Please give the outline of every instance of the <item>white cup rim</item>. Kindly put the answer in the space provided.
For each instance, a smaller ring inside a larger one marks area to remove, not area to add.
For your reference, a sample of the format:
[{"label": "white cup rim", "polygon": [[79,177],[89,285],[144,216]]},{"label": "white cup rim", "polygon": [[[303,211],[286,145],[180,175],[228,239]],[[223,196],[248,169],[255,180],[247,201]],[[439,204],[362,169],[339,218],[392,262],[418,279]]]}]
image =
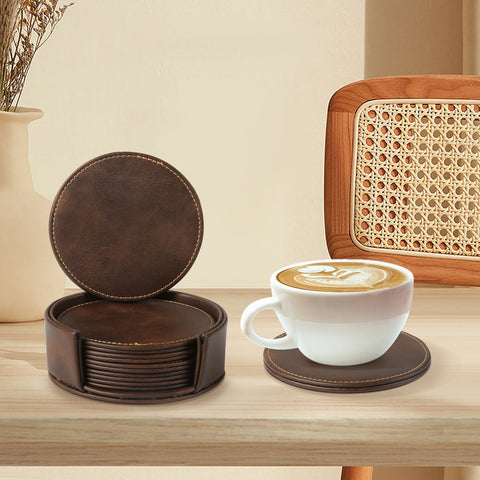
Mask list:
[{"label": "white cup rim", "polygon": [[[404,267],[394,264],[382,261],[358,259],[317,259],[319,260],[314,260],[295,263],[281,268],[277,270],[271,275],[270,280],[271,286],[276,285],[280,286],[288,291],[306,295],[324,296],[324,295],[347,296],[353,296],[374,295],[384,291],[390,291],[402,287],[411,282],[412,284],[414,281],[414,277],[411,271]],[[291,268],[317,263],[350,263],[355,262],[376,265],[386,266],[386,267],[395,269],[405,274],[406,280],[399,284],[394,286],[374,290],[362,291],[324,291],[303,289],[290,286],[281,282],[277,278],[278,274]]]}]

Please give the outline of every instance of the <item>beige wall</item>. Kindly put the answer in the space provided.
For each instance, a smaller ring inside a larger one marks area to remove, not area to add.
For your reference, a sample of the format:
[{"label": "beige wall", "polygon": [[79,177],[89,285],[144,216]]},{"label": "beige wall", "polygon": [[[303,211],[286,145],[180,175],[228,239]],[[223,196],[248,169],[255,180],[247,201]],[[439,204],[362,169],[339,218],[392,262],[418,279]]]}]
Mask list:
[{"label": "beige wall", "polygon": [[480,2],[477,0],[463,0],[463,73],[478,75],[480,72],[480,54],[479,50],[480,40],[480,26],[479,22],[480,16]]},{"label": "beige wall", "polygon": [[67,12],[58,29],[34,61],[21,104],[43,108],[47,115],[31,128],[31,160],[36,188],[51,199],[64,179],[80,164],[100,154],[117,150],[134,150],[154,154],[175,165],[191,180],[201,197],[206,221],[204,244],[195,265],[179,287],[266,287],[271,270],[288,263],[327,256],[323,227],[323,156],[326,109],[330,95],[344,84],[364,77],[410,73],[461,73],[462,60],[462,0],[324,0],[320,2],[311,0],[245,0],[238,2],[231,0],[138,0],[80,0]]},{"label": "beige wall", "polygon": [[265,287],[272,269],[293,262],[327,256],[323,230],[322,172],[325,119],[328,99],[337,88],[363,77],[364,2],[356,0],[315,1],[311,0],[199,0],[101,0],[77,0],[34,62],[21,104],[43,108],[47,115],[31,127],[31,161],[37,190],[51,199],[64,179],[80,164],[100,154],[117,150],[135,150],[153,154],[175,165],[194,184],[202,202],[206,223],[204,244],[195,265],[180,287]]},{"label": "beige wall", "polygon": [[[462,0],[366,0],[365,49],[365,78],[407,74],[462,74]],[[475,3],[479,0],[467,0]]]}]

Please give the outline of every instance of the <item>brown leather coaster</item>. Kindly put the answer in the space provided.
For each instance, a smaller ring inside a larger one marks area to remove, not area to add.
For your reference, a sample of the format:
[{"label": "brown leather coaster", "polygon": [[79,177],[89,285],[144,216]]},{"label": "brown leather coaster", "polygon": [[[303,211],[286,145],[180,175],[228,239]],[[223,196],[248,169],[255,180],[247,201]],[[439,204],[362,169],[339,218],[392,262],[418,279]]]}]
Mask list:
[{"label": "brown leather coaster", "polygon": [[187,394],[192,392],[193,388],[190,386],[185,387],[185,386],[173,389],[157,390],[130,392],[132,391],[116,391],[95,386],[84,385],[85,391],[92,394],[91,398],[102,400],[112,401],[121,399],[123,403],[126,400],[149,400],[144,403],[160,403],[159,400],[170,398],[180,395],[191,396]]},{"label": "brown leather coaster", "polygon": [[196,366],[195,362],[185,362],[182,364],[168,365],[156,368],[154,372],[149,371],[133,370],[134,371],[103,366],[99,367],[88,365],[90,366],[84,365],[86,375],[93,374],[116,376],[120,377],[124,376],[128,377],[132,376],[139,377],[152,378],[163,377],[179,373],[190,374],[194,372]]},{"label": "brown leather coaster", "polygon": [[50,220],[50,235],[53,251],[61,267],[69,278],[84,290],[102,298],[121,301],[137,301],[155,296],[171,288],[188,272],[198,253],[203,237],[203,218],[199,199],[193,187],[183,175],[171,165],[153,156],[134,152],[116,152],[96,158],[80,167],[66,180],[54,200]]},{"label": "brown leather coaster", "polygon": [[85,369],[96,368],[102,370],[120,373],[151,373],[153,376],[156,372],[165,371],[172,371],[172,369],[178,366],[183,366],[186,368],[192,368],[195,364],[195,359],[193,359],[188,361],[168,362],[162,364],[144,365],[113,364],[104,362],[84,360]]},{"label": "brown leather coaster", "polygon": [[142,345],[138,344],[121,346],[122,345],[115,344],[101,343],[85,339],[82,339],[83,350],[86,352],[104,354],[112,354],[120,356],[138,356],[143,358],[147,358],[150,356],[155,356],[159,354],[165,354],[181,352],[192,348],[197,348],[197,341],[196,338],[185,342],[170,344],[166,346],[160,345]]},{"label": "brown leather coaster", "polygon": [[183,380],[192,380],[194,375],[193,371],[186,373],[182,373],[175,375],[172,374],[168,376],[158,377],[153,377],[125,376],[115,376],[104,374],[99,375],[88,371],[86,378],[87,384],[89,381],[102,382],[107,382],[115,384],[129,384],[133,385],[148,384],[159,384],[172,381]]},{"label": "brown leather coaster", "polygon": [[297,387],[316,391],[336,393],[355,393],[370,392],[394,388],[414,381],[424,375],[430,366],[431,358],[428,347],[418,338],[405,332],[401,333],[390,349],[381,357],[371,362],[353,366],[330,366],[316,363],[303,356],[298,349],[284,350],[264,349],[264,364],[267,371],[274,377],[283,382]]},{"label": "brown leather coaster", "polygon": [[88,398],[103,401],[117,403],[145,404],[168,403],[195,397],[209,391],[219,384],[224,379],[224,373],[213,383],[196,391],[194,387],[183,388],[162,392],[157,392],[137,394],[132,395],[119,392],[111,392],[107,390],[89,387],[85,387],[83,391],[61,381],[49,373],[50,380],[68,392]]},{"label": "brown leather coaster", "polygon": [[84,351],[82,356],[86,360],[90,360],[104,362],[114,364],[144,365],[159,364],[170,362],[188,360],[194,360],[196,357],[197,349],[173,355],[161,355],[150,358],[143,358],[119,356],[98,354],[94,354]]},{"label": "brown leather coaster", "polygon": [[131,303],[122,303],[103,300],[97,300],[73,306],[67,309],[59,315],[58,319],[61,323],[78,331],[84,340],[92,340],[120,347],[131,344],[135,345],[144,344],[152,346],[156,344],[159,347],[171,347],[190,340],[210,328],[214,323],[213,318],[205,312],[193,306],[174,301],[157,299],[149,299],[141,302]]},{"label": "brown leather coaster", "polygon": [[91,379],[86,382],[86,386],[101,388],[113,391],[118,390],[122,391],[139,392],[145,391],[149,392],[157,390],[161,391],[178,388],[187,387],[193,384],[193,379],[186,379],[167,382],[160,384],[153,383],[149,384],[116,383],[105,381],[98,381]]}]

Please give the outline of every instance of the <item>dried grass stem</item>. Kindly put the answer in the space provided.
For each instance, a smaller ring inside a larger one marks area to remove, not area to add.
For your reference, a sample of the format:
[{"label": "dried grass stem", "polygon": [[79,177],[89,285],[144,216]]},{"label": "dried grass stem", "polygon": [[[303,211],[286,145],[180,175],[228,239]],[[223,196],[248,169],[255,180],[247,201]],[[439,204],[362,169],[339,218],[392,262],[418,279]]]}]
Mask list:
[{"label": "dried grass stem", "polygon": [[0,0],[0,110],[6,110],[15,109],[18,104],[31,63],[36,52],[48,39],[68,7],[73,4],[58,6],[58,0]]}]

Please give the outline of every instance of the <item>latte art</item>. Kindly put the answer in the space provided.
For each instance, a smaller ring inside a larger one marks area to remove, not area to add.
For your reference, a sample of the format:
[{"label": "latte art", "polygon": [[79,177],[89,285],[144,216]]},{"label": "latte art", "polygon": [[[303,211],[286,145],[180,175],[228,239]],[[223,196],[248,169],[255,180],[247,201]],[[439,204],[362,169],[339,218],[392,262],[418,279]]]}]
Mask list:
[{"label": "latte art", "polygon": [[351,267],[336,267],[325,265],[323,266],[309,266],[297,269],[300,273],[294,277],[295,281],[303,285],[323,287],[324,286],[356,286],[366,288],[374,288],[375,285],[383,281],[387,278],[387,272],[376,267],[367,266]]},{"label": "latte art", "polygon": [[401,284],[407,280],[406,275],[400,271],[390,267],[381,265],[374,265],[358,262],[340,262],[336,263],[333,261],[330,263],[320,263],[295,267],[285,270],[276,276],[281,283],[297,288],[302,289],[321,291],[368,291],[392,287]]}]

